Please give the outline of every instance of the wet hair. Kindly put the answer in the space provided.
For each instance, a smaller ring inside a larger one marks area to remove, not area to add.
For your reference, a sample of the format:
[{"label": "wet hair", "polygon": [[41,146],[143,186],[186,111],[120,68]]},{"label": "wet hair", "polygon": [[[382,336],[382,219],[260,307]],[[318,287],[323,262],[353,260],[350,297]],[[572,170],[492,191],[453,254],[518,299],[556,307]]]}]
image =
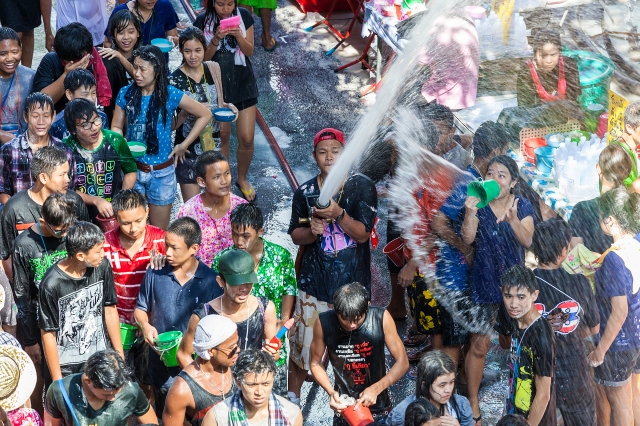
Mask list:
[{"label": "wet hair", "polygon": [[342,319],[350,321],[356,321],[364,316],[368,312],[369,304],[369,294],[363,285],[358,282],[353,282],[342,286],[337,290],[334,296],[334,304],[333,308],[336,314],[340,316]]},{"label": "wet hair", "polygon": [[395,166],[394,159],[397,161],[397,152],[395,144],[393,141],[393,128],[388,125],[377,127],[368,148],[362,156],[358,163],[358,171],[369,178],[376,184],[392,173]]},{"label": "wet hair", "polygon": [[11,40],[16,41],[20,48],[22,45],[20,37],[16,31],[11,28],[7,27],[0,27],[0,41],[9,40]]},{"label": "wet hair", "polygon": [[530,294],[540,289],[535,276],[532,270],[523,265],[514,265],[505,271],[500,278],[502,291],[509,290],[514,287],[518,289],[526,289]]},{"label": "wet hair", "polygon": [[624,125],[636,129],[640,124],[640,101],[636,101],[629,104],[626,108],[624,112]]},{"label": "wet hair", "polygon": [[56,168],[68,162],[67,153],[61,148],[54,146],[47,146],[37,150],[33,155],[31,165],[31,176],[34,181],[37,181],[39,175],[44,173],[49,176],[52,176]]},{"label": "wet hair", "polygon": [[501,124],[490,121],[484,121],[476,131],[473,137],[473,141],[471,147],[475,158],[488,158],[494,150],[498,149],[502,151],[507,145],[509,139],[505,129]]},{"label": "wet hair", "polygon": [[72,93],[81,88],[87,88],[96,87],[97,83],[95,78],[91,72],[85,69],[74,69],[68,73],[64,80],[64,87],[65,91],[68,90]]},{"label": "wet hair", "polygon": [[601,217],[605,219],[611,216],[615,217],[618,223],[623,230],[635,234],[640,233],[640,194],[634,193],[630,193],[623,187],[619,187],[603,193],[599,199],[599,208]]},{"label": "wet hair", "polygon": [[52,98],[48,94],[40,92],[33,92],[28,95],[25,100],[24,105],[24,113],[25,119],[28,118],[28,113],[36,109],[41,108],[46,111],[48,105],[51,114],[55,114],[54,105]]},{"label": "wet hair", "polygon": [[89,357],[84,366],[84,374],[92,383],[94,387],[109,391],[118,390],[131,381],[131,372],[120,355],[115,351],[111,349],[97,351]]},{"label": "wet hair", "polygon": [[[212,33],[215,34],[217,29],[220,24],[220,18],[215,10],[215,0],[206,0],[206,6],[204,14],[203,28],[207,28],[208,25],[213,24]],[[231,15],[240,15],[238,8],[238,4],[237,0],[234,0],[234,8]],[[229,46],[234,48],[235,46]]]},{"label": "wet hair", "polygon": [[424,133],[423,137],[420,138],[419,142],[423,147],[432,152],[433,152],[439,140],[439,133],[437,127],[435,126],[430,118],[428,118],[427,112],[430,107],[429,105],[421,105],[423,106],[415,107],[415,111],[420,123],[422,126],[422,130]]},{"label": "wet hair", "polygon": [[42,217],[49,225],[56,226],[63,226],[70,225],[75,221],[76,215],[76,206],[74,200],[66,194],[63,194],[59,192],[54,192],[44,201],[42,208]]},{"label": "wet hair", "polygon": [[[163,120],[163,125],[166,126],[168,118],[167,105],[169,96],[168,91],[169,82],[166,69],[167,66],[165,57],[161,50],[156,46],[150,45],[144,45],[133,51],[133,58],[137,57],[149,63],[154,68],[155,87],[150,101],[161,113]],[[134,84],[134,105],[137,96],[141,96],[141,88]]]},{"label": "wet hair", "polygon": [[256,232],[263,228],[264,224],[263,215],[259,207],[253,203],[247,204],[240,204],[233,209],[230,215],[230,224],[244,228],[253,228]]},{"label": "wet hair", "polygon": [[514,159],[507,155],[499,155],[494,157],[490,160],[488,164],[488,169],[492,165],[496,163],[503,165],[509,172],[511,177],[511,181],[517,180],[519,176],[518,166]]},{"label": "wet hair", "polygon": [[438,377],[456,372],[456,367],[451,356],[440,350],[434,350],[426,353],[420,360],[417,367],[416,390],[416,397],[418,398],[423,397],[428,399],[430,396],[430,389]]},{"label": "wet hair", "polygon": [[117,218],[117,213],[121,211],[133,210],[142,207],[145,211],[148,207],[148,203],[145,197],[139,192],[134,189],[125,189],[127,190],[122,190],[115,195],[111,202],[112,208],[114,213]]},{"label": "wet hair", "polygon": [[206,49],[207,45],[206,39],[203,32],[199,28],[191,26],[187,28],[180,34],[178,43],[180,52],[182,52],[185,44],[191,40],[195,40],[201,43],[204,49]]},{"label": "wet hair", "polygon": [[552,44],[561,50],[562,49],[562,45],[560,36],[558,32],[550,29],[543,29],[537,32],[536,32],[533,38],[532,45],[534,55],[546,45],[548,44]]},{"label": "wet hair", "polygon": [[76,98],[67,103],[64,110],[64,121],[67,128],[71,134],[75,135],[77,131],[78,122],[84,123],[91,120],[94,114],[99,116],[98,111],[95,104],[84,98]]},{"label": "wet hair", "polygon": [[123,9],[114,14],[109,21],[109,33],[112,43],[117,46],[116,41],[116,35],[126,29],[129,24],[133,25],[138,33],[138,37],[133,49],[137,49],[140,45],[142,41],[142,32],[139,20],[137,18],[132,12],[127,9]]},{"label": "wet hair", "polygon": [[632,159],[622,146],[616,143],[613,143],[606,146],[601,152],[599,156],[598,163],[599,167],[604,178],[608,181],[612,182],[617,186],[624,186],[624,181],[629,176],[633,169]]},{"label": "wet hair", "polygon": [[241,351],[235,364],[233,371],[233,376],[236,381],[244,385],[247,374],[253,374],[260,375],[272,373],[275,379],[276,371],[276,364],[271,355],[264,351],[253,348],[246,349],[248,350]]},{"label": "wet hair", "polygon": [[191,247],[196,244],[201,244],[202,232],[200,227],[197,221],[190,217],[181,217],[170,223],[166,230],[166,233],[172,233],[184,239],[184,241],[187,247]]},{"label": "wet hair", "polygon": [[227,158],[223,154],[218,151],[206,151],[199,156],[196,160],[195,166],[196,176],[206,180],[206,174],[208,166],[220,162],[228,162]]},{"label": "wet hair", "polygon": [[447,106],[438,104],[430,104],[428,107],[424,108],[425,116],[432,121],[442,121],[446,123],[450,128],[454,127],[454,117],[453,113]]},{"label": "wet hair", "polygon": [[523,416],[515,414],[508,414],[503,417],[497,422],[496,426],[528,426],[529,424]]},{"label": "wet hair", "polygon": [[76,256],[79,253],[87,253],[94,247],[105,240],[104,234],[96,224],[83,221],[78,221],[69,228],[66,242],[67,252],[67,256],[71,258]]},{"label": "wet hair", "polygon": [[410,403],[407,407],[404,418],[404,426],[421,426],[425,423],[440,417],[439,411],[435,405],[425,398],[418,398]]},{"label": "wet hair", "polygon": [[86,55],[91,53],[93,49],[93,37],[87,28],[82,24],[78,22],[74,22],[61,28],[56,32],[54,40],[54,50],[60,59],[67,62],[80,60]]},{"label": "wet hair", "polygon": [[551,219],[538,224],[535,228],[533,233],[531,249],[540,264],[549,265],[555,263],[561,255],[563,250],[567,248],[571,240],[572,235],[572,231],[568,224],[562,219]]}]

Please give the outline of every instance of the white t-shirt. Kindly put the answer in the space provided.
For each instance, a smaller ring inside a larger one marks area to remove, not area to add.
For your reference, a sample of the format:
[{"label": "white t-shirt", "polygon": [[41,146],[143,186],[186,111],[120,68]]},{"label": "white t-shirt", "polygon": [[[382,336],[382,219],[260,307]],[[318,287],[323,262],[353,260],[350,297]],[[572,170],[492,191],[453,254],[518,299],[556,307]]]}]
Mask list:
[{"label": "white t-shirt", "polygon": [[86,27],[92,35],[94,46],[104,43],[104,32],[108,24],[107,5],[105,0],[56,0],[56,31],[69,24],[75,22],[80,22]]},{"label": "white t-shirt", "polygon": [[[215,405],[212,409],[214,412],[215,418],[218,426],[229,426],[228,416],[229,418],[229,406],[230,398],[228,398],[223,401]],[[301,413],[300,408],[291,402],[277,395],[275,395],[279,402],[283,405],[291,424],[294,424],[297,418]],[[268,417],[259,422],[253,422],[248,419],[248,424],[254,426],[268,426]]]}]

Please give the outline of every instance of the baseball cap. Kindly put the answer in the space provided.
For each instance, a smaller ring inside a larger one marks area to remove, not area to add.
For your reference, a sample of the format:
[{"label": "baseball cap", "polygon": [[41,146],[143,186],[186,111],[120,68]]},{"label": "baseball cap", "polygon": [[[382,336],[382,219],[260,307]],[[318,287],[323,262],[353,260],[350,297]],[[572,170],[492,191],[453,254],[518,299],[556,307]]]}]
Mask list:
[{"label": "baseball cap", "polygon": [[255,272],[255,265],[253,257],[246,251],[238,249],[232,249],[221,255],[218,266],[218,271],[228,285],[235,286],[250,283],[258,283],[258,278]]},{"label": "baseball cap", "polygon": [[333,128],[325,128],[320,131],[315,135],[314,140],[314,149],[318,143],[324,140],[336,140],[344,146],[346,144],[346,140],[343,132]]}]

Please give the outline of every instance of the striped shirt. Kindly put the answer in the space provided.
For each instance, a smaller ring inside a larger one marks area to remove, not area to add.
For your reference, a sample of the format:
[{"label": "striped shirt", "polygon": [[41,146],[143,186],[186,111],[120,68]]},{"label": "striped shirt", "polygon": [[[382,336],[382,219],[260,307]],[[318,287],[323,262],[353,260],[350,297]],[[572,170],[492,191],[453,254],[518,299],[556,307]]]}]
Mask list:
[{"label": "striped shirt", "polygon": [[132,260],[120,242],[119,229],[117,228],[105,234],[104,252],[112,267],[117,296],[117,309],[121,322],[135,324],[134,313],[138,294],[151,258],[151,253],[154,248],[157,254],[165,254],[165,243],[164,239],[165,233],[162,229],[153,226],[147,225],[143,244]]}]

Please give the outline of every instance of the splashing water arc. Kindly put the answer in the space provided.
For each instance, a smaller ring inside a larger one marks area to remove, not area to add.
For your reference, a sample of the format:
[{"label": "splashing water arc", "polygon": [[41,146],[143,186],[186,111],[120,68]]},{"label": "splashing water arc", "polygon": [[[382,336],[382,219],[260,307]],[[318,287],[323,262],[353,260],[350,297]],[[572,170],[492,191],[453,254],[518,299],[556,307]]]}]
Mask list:
[{"label": "splashing water arc", "polygon": [[[325,182],[318,200],[318,205],[327,205],[333,195],[340,187],[345,178],[352,169],[354,165],[366,150],[375,133],[395,107],[402,96],[408,89],[416,89],[416,85],[423,81],[424,76],[421,72],[420,55],[435,19],[455,7],[460,8],[466,5],[468,1],[453,2],[445,0],[433,0],[428,11],[424,12],[409,33],[408,42],[404,47],[402,53],[394,60],[386,74],[381,88],[377,94],[375,103],[359,120],[347,143],[345,150],[331,170]],[[431,58],[438,56],[430,53]]]}]

